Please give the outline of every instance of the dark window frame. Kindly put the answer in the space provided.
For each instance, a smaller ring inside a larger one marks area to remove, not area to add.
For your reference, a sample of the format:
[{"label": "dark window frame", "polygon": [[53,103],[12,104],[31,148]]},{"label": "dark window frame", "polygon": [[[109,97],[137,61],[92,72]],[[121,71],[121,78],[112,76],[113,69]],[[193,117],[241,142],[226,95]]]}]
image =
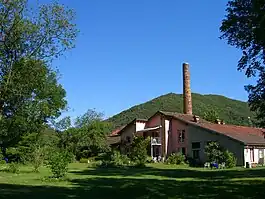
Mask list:
[{"label": "dark window frame", "polygon": [[180,143],[184,143],[185,141],[185,134],[186,134],[185,130],[177,130],[178,134],[178,142]]},{"label": "dark window frame", "polygon": [[[195,149],[193,150],[192,151],[192,155],[194,159],[200,159],[200,150],[199,149]],[[196,154],[196,155],[195,156],[195,154]]]},{"label": "dark window frame", "polygon": [[192,142],[192,149],[200,149],[201,147],[201,142]]}]

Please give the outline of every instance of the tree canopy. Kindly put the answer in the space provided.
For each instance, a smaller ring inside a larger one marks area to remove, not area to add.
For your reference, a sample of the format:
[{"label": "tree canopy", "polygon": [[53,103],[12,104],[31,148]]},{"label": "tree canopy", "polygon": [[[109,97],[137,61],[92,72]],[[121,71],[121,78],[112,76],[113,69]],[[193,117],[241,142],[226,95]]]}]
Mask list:
[{"label": "tree canopy", "polygon": [[74,22],[74,11],[55,2],[48,4],[40,5],[31,9],[28,0],[14,0],[10,1],[4,0],[0,0],[0,134],[1,146],[5,148],[14,145],[19,142],[22,136],[28,133],[37,133],[41,131],[44,124],[60,115],[62,109],[66,108],[65,91],[62,86],[58,83],[57,72],[51,68],[52,60],[61,55],[67,50],[73,48],[78,31]]},{"label": "tree canopy", "polygon": [[[67,128],[63,131],[59,132],[58,134],[60,138],[59,147],[69,151],[75,155],[77,159],[83,158],[87,158],[91,156],[96,155],[101,152],[108,150],[108,146],[106,140],[107,136],[109,133],[111,128],[111,124],[107,122],[102,119],[103,114],[96,111],[92,109],[88,109],[86,113],[76,119],[73,126],[69,128]],[[65,123],[64,121],[69,120],[64,118],[57,124]],[[54,125],[57,126],[59,125]]]},{"label": "tree canopy", "polygon": [[258,76],[256,85],[249,85],[245,87],[249,94],[249,103],[251,110],[257,112],[257,118],[260,126],[265,127],[265,89],[264,91],[265,83],[265,67],[264,69],[265,53],[265,0],[230,0],[227,5],[226,11],[227,13],[224,19],[220,28],[221,32],[222,32],[221,39],[225,39],[229,45],[235,46],[237,48],[242,50],[242,56],[238,63],[238,70],[245,71],[246,76],[249,77]]},{"label": "tree canopy", "polygon": [[207,121],[215,123],[214,122],[218,119],[219,119],[218,113],[213,109],[209,109],[211,110],[206,110],[208,111],[204,112],[203,119],[207,120]]}]

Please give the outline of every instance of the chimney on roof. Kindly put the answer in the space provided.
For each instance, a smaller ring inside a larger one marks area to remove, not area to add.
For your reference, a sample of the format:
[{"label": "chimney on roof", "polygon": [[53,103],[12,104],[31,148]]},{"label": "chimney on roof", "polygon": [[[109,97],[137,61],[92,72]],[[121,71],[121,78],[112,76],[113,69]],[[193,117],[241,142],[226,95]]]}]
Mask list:
[{"label": "chimney on roof", "polygon": [[193,121],[197,123],[199,122],[199,116],[194,115],[193,117]]},{"label": "chimney on roof", "polygon": [[184,114],[187,114],[192,115],[192,101],[191,92],[190,83],[190,79],[189,64],[187,63],[183,63],[183,110]]},{"label": "chimney on roof", "polygon": [[215,122],[217,124],[221,124],[221,120],[220,119],[216,119]]}]

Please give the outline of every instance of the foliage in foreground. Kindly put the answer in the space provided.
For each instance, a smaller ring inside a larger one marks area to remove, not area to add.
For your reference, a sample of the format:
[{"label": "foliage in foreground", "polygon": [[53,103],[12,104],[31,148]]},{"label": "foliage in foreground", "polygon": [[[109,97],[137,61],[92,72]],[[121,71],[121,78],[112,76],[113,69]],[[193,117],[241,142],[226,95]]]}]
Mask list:
[{"label": "foliage in foreground", "polygon": [[67,50],[73,48],[77,34],[76,26],[73,22],[75,13],[71,10],[55,2],[41,5],[35,4],[34,10],[30,8],[30,1],[24,0],[0,0],[0,24],[1,28],[0,39],[0,72],[1,76],[0,81],[1,92],[0,99],[0,132],[1,146],[5,155],[5,148],[14,147],[20,140],[22,136],[28,133],[36,133],[41,131],[44,124],[52,118],[57,118],[66,106],[65,95],[65,91],[58,82],[57,72],[51,69],[50,64],[53,59],[63,54]]},{"label": "foliage in foreground", "polygon": [[174,164],[176,165],[185,164],[185,155],[183,155],[183,154],[179,152],[180,153],[173,153],[167,158],[166,163],[167,164]]},{"label": "foliage in foreground", "polygon": [[6,171],[12,173],[19,173],[20,171],[19,165],[20,166],[18,163],[15,162],[11,162],[13,163],[9,163],[8,162]]},{"label": "foliage in foreground", "polygon": [[96,156],[100,153],[106,152],[110,150],[109,146],[108,146],[106,141],[107,135],[110,131],[110,123],[102,120],[102,114],[97,112],[94,110],[88,110],[85,114],[77,118],[73,126],[69,126],[69,121],[65,119],[62,121],[67,121],[68,125],[64,124],[60,121],[56,129],[61,130],[58,134],[60,140],[58,143],[59,147],[63,150],[69,151],[75,155],[77,160],[80,160],[82,158],[87,158],[91,157]]},{"label": "foliage in foreground", "polygon": [[132,162],[133,161],[138,166],[144,166],[148,159],[147,147],[149,146],[150,142],[150,138],[145,138],[141,136],[135,136],[133,140],[133,142],[129,149],[129,156]]},{"label": "foliage in foreground", "polygon": [[129,166],[131,162],[130,158],[126,155],[122,154],[118,151],[115,150],[109,153],[106,153],[104,157],[103,156],[103,161],[101,162],[99,166],[104,167],[124,167]]},{"label": "foliage in foreground", "polygon": [[249,85],[245,87],[245,88],[249,94],[249,103],[251,110],[257,113],[257,124],[261,127],[265,127],[265,92],[264,88],[265,84],[265,69],[264,64],[265,60],[264,56],[265,42],[265,33],[264,8],[265,0],[230,0],[227,5],[225,18],[223,20],[220,29],[222,34],[220,39],[225,39],[229,45],[234,46],[242,51],[242,56],[238,62],[238,70],[243,71],[247,77],[257,77],[256,80],[257,80],[256,85]]},{"label": "foliage in foreground", "polygon": [[205,147],[205,152],[207,156],[209,161],[212,162],[221,163],[225,163],[226,167],[231,168],[236,166],[237,159],[235,158],[234,154],[225,149],[221,147],[219,143],[215,142],[209,142]]},{"label": "foliage in foreground", "polygon": [[61,151],[57,150],[51,153],[50,154],[49,166],[53,175],[54,178],[60,178],[65,176],[68,170],[68,165],[71,161],[71,154],[65,151]]},{"label": "foliage in foreground", "polygon": [[121,154],[120,151],[114,150],[111,151],[105,154],[102,159],[102,162],[99,163],[99,166],[104,167],[124,167],[129,166],[144,167],[148,160],[147,149],[148,144],[150,143],[150,139],[145,139],[142,137],[135,137],[132,144],[128,147],[129,153],[127,154]]}]

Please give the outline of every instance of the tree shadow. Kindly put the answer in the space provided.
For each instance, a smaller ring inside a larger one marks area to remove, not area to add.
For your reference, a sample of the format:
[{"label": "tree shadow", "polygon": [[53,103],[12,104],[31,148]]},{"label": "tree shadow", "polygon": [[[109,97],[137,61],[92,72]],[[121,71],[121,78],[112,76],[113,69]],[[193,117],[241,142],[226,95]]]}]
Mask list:
[{"label": "tree shadow", "polygon": [[232,198],[237,199],[242,198],[246,199],[265,198],[265,191],[264,193],[265,181],[261,178],[265,176],[265,169],[235,170],[204,170],[184,168],[174,169],[161,169],[149,167],[143,168],[101,168],[89,169],[81,171],[70,171],[75,174],[68,180],[72,187],[58,187],[61,185],[53,186],[30,186],[22,185],[0,184],[0,198],[4,198],[13,199],[17,198],[24,199],[47,198],[51,199],[54,198],[59,199],[66,198],[87,198],[98,199],[113,198],[117,199],[121,198],[132,199],[154,199],[158,198],[205,199]]},{"label": "tree shadow", "polygon": [[24,199],[47,198],[51,199],[54,198],[58,199],[67,198],[85,198],[100,199],[113,198],[118,199],[122,198],[131,199],[142,199],[173,198],[200,199],[215,199],[232,198],[237,199],[242,198],[246,199],[263,198],[265,197],[264,188],[264,181],[255,180],[241,181],[231,181],[227,180],[211,181],[178,181],[171,179],[142,179],[106,177],[99,178],[76,179],[72,180],[73,188],[41,186],[30,186],[18,185],[0,184],[1,193],[0,198],[4,198],[13,199],[17,198]]},{"label": "tree shadow", "polygon": [[172,178],[187,178],[210,179],[219,179],[242,178],[246,178],[265,177],[265,168],[252,169],[246,170],[247,169],[233,170],[235,169],[228,170],[212,169],[214,170],[206,169],[205,170],[201,169],[201,170],[189,168],[180,168],[160,169],[152,167],[138,168],[129,168],[131,167],[123,168],[101,168],[97,168],[84,170],[82,171],[73,171],[71,172],[79,175],[102,176],[139,176],[148,175],[165,177]]}]

